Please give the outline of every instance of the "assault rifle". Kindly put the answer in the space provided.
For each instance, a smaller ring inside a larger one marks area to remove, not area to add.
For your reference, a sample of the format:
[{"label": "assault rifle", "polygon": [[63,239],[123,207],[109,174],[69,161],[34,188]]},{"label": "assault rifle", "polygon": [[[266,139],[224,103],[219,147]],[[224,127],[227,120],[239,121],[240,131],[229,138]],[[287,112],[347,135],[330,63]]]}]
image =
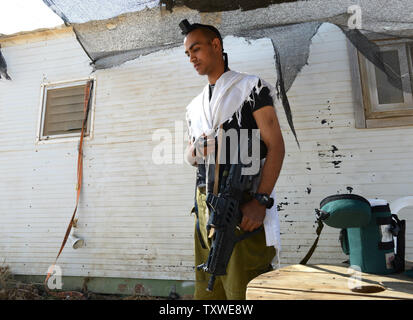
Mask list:
[{"label": "assault rifle", "polygon": [[251,232],[246,232],[238,237],[235,232],[242,219],[242,213],[240,210],[240,206],[243,194],[251,190],[253,175],[242,175],[243,164],[231,164],[226,166],[223,176],[227,179],[222,179],[220,191],[217,196],[212,193],[207,193],[206,203],[210,211],[210,215],[207,226],[208,234],[211,228],[215,229],[209,254],[207,261],[197,267],[197,269],[212,274],[208,283],[207,291],[212,291],[216,276],[226,275],[226,269],[236,243],[262,230],[263,226]]}]

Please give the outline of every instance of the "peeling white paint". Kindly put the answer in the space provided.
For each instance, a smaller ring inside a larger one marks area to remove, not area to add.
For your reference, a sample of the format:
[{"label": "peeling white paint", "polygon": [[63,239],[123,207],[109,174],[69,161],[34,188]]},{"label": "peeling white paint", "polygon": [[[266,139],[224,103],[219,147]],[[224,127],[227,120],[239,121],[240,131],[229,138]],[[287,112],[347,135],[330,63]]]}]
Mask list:
[{"label": "peeling white paint", "polygon": [[[85,141],[83,189],[77,215],[79,219],[77,233],[88,243],[85,248],[73,250],[67,245],[58,261],[64,275],[194,280],[193,218],[189,213],[192,208],[195,170],[185,164],[158,166],[152,163],[153,144],[151,137],[154,129],[165,128],[174,131],[175,121],[184,121],[185,106],[204,86],[206,79],[198,76],[189,63],[182,46],[141,57],[116,68],[96,71],[96,104],[93,139]],[[315,37],[311,47],[309,65],[305,66],[288,93],[301,150],[299,151],[282,110],[277,110],[286,145],[286,158],[277,186],[278,198],[283,204],[280,213],[283,250],[281,254],[282,265],[298,263],[306,253],[315,238],[314,210],[324,197],[338,192],[347,193],[350,186],[356,194],[371,198],[382,198],[389,201],[409,195],[413,178],[413,156],[412,127],[362,130],[354,128],[354,115],[348,57],[343,52],[346,37],[330,25],[329,29],[322,27],[323,37]],[[73,37],[6,46],[3,50],[13,81],[0,83],[0,170],[2,177],[0,184],[0,255],[16,274],[43,274],[55,258],[75,204],[77,141],[35,145],[40,88],[44,75],[51,82],[88,76],[91,71],[87,57]],[[274,52],[269,38],[248,42],[241,38],[226,37],[224,41],[232,69],[257,74],[271,83],[275,82]],[[338,243],[339,230],[325,227],[311,263],[338,263],[346,259]],[[413,234],[408,230],[406,253],[408,258],[413,259]],[[407,228],[413,224],[413,217],[406,212]],[[320,124],[323,118],[333,121],[332,127]],[[342,161],[336,169],[331,162]],[[320,151],[329,156],[320,158]]]}]

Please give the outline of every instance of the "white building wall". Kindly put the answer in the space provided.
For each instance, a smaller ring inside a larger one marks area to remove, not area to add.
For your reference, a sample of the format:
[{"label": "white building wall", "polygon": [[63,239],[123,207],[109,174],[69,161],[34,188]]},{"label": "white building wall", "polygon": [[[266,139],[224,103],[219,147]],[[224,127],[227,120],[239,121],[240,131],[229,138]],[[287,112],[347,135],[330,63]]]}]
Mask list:
[{"label": "white building wall", "polygon": [[[189,215],[193,202],[195,169],[182,162],[185,107],[206,83],[206,78],[198,76],[189,63],[182,46],[142,57],[111,69],[96,71],[96,98],[93,117],[94,123],[92,139],[86,138],[84,145],[84,169],[83,188],[77,214],[79,221],[76,233],[85,239],[86,247],[74,251],[67,243],[58,261],[64,275],[193,280],[193,216]],[[347,187],[353,188],[353,193],[392,200],[409,194],[413,174],[412,127],[355,130],[349,66],[345,37],[336,27],[325,24],[314,38],[310,54],[309,65],[304,67],[288,93],[301,149],[299,150],[288,127],[283,110],[277,110],[286,143],[286,158],[277,186],[283,250],[281,254],[282,265],[297,263],[305,254],[315,238],[314,209],[324,197],[338,192],[347,193]],[[74,35],[59,38],[44,38],[34,42],[2,43],[2,51],[7,61],[12,82],[0,80],[0,169],[2,176],[0,183],[0,255],[16,274],[45,274],[56,255],[75,206],[76,190],[77,140],[35,144],[41,84],[44,77],[50,82],[87,77],[91,71],[88,59]],[[224,39],[232,70],[255,73],[274,84],[276,79],[273,48],[269,38],[250,42],[229,36]],[[311,263],[337,263],[345,260],[338,243],[338,230],[326,227]],[[156,165],[151,154],[160,142],[153,139],[155,131],[163,136],[167,131],[173,140],[170,164]],[[413,258],[412,236],[408,233],[408,257]],[[409,210],[400,214],[409,217],[408,225],[413,223]],[[335,166],[331,161],[342,161]],[[333,154],[333,145],[338,149]]]},{"label": "white building wall", "polygon": [[[338,27],[331,24],[323,24],[313,39],[308,64],[304,67],[288,93],[301,150],[296,145],[283,117],[282,126],[286,143],[286,157],[281,176],[277,184],[279,193],[278,202],[281,207],[280,216],[283,247],[282,260],[284,264],[298,263],[305,255],[316,238],[315,231],[316,227],[314,209],[319,207],[320,201],[330,195],[351,192],[367,198],[379,198],[391,201],[403,196],[412,195],[413,167],[413,126],[372,129],[355,129],[355,123],[350,70],[345,36]],[[339,230],[326,226],[323,230],[318,246],[309,263],[323,263],[328,264],[339,263],[349,258],[342,253],[338,240]],[[401,210],[398,216],[407,220],[406,251],[406,259],[413,259],[413,208]]]}]

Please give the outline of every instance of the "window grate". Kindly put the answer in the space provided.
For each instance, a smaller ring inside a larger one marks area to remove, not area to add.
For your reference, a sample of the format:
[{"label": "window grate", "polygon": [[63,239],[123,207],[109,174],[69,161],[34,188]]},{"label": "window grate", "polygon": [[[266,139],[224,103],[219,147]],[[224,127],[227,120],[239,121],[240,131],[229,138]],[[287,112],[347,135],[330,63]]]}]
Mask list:
[{"label": "window grate", "polygon": [[[40,140],[45,140],[53,138],[60,138],[68,136],[78,135],[80,134],[84,117],[84,99],[86,80],[81,83],[70,83],[63,86],[54,85],[46,86],[44,88],[42,110],[42,119]],[[90,108],[85,130],[85,136],[89,135],[90,127],[90,116],[91,108]]]}]

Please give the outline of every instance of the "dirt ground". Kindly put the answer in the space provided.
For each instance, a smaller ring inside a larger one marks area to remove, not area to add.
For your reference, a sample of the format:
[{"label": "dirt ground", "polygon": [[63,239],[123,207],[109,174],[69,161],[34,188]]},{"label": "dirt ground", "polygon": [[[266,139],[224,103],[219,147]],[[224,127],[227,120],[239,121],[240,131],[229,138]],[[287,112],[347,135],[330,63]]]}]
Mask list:
[{"label": "dirt ground", "polygon": [[5,265],[0,266],[0,300],[166,300],[171,298],[135,295],[131,296],[108,294],[97,294],[87,290],[79,291],[48,291],[43,284],[34,283],[28,284],[19,282],[14,280],[9,268],[6,264]]}]

